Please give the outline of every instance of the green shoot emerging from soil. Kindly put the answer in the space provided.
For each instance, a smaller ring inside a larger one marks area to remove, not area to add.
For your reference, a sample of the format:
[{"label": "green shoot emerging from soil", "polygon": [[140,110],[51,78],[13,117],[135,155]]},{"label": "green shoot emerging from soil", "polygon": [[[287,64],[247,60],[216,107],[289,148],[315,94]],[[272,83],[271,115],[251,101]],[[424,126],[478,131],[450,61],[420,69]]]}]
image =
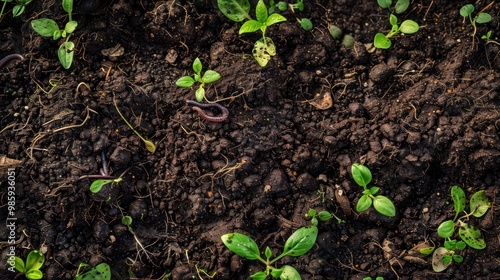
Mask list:
[{"label": "green shoot emerging from soil", "polygon": [[395,207],[391,200],[385,196],[379,195],[375,195],[379,192],[380,188],[375,186],[368,188],[368,184],[372,181],[372,175],[370,171],[366,166],[359,164],[353,164],[351,168],[352,175],[354,180],[358,185],[363,187],[363,196],[359,200],[357,204],[356,208],[358,212],[362,212],[366,210],[373,204],[375,210],[384,215],[390,217],[394,217],[396,213]]},{"label": "green shoot emerging from soil", "polygon": [[244,258],[250,260],[258,260],[266,265],[265,271],[259,271],[249,277],[255,280],[264,280],[270,275],[275,278],[286,279],[301,279],[300,274],[292,266],[286,265],[280,268],[273,267],[272,264],[286,256],[292,256],[297,257],[305,254],[314,246],[318,233],[317,226],[301,227],[289,237],[284,246],[283,253],[272,259],[272,252],[270,248],[266,247],[264,254],[266,256],[262,257],[258,246],[253,239],[243,234],[237,233],[231,233],[223,235],[221,238],[223,242],[231,251]]},{"label": "green shoot emerging from soil", "polygon": [[400,33],[407,34],[411,34],[416,33],[419,29],[419,25],[415,21],[411,20],[406,20],[401,23],[401,25],[398,25],[398,18],[393,14],[391,14],[389,20],[392,26],[391,30],[388,34],[384,35],[383,33],[377,33],[374,38],[374,47],[381,49],[388,49],[391,47],[392,43],[390,39],[394,36]]},{"label": "green shoot emerging from soil", "polygon": [[460,15],[465,18],[464,19],[468,17],[470,22],[473,27],[472,40],[472,47],[474,47],[474,40],[477,30],[476,24],[482,24],[490,22],[492,20],[492,16],[488,13],[480,12],[473,17],[472,15],[474,11],[474,6],[471,4],[465,4],[460,10]]},{"label": "green shoot emerging from soil", "polygon": [[176,85],[183,88],[188,88],[192,86],[196,82],[200,83],[200,84],[195,94],[197,102],[201,102],[205,97],[205,91],[204,86],[207,84],[212,83],[219,80],[221,77],[219,73],[213,70],[207,70],[202,76],[202,64],[199,58],[196,58],[193,63],[192,67],[195,73],[193,77],[189,76],[184,76],[180,78],[176,81]]},{"label": "green shoot emerging from soil", "polygon": [[351,35],[347,34],[343,34],[343,31],[337,26],[332,24],[328,26],[329,31],[333,38],[337,43],[341,42],[345,47],[353,47],[355,43],[355,40]]},{"label": "green shoot emerging from soil", "polygon": [[298,1],[294,4],[287,4],[286,2],[282,1],[278,2],[277,6],[280,11],[286,11],[288,6],[289,6],[293,13],[294,11],[295,13],[295,9],[297,9],[302,12],[304,9],[304,1],[302,0],[296,0]]},{"label": "green shoot emerging from soil", "polygon": [[[466,244],[475,249],[482,249],[486,248],[486,244],[483,238],[481,238],[481,233],[479,229],[465,222],[470,216],[481,217],[485,214],[490,207],[491,204],[483,189],[473,194],[470,200],[470,213],[465,212],[466,198],[464,191],[458,186],[453,186],[451,190],[451,196],[453,200],[455,215],[453,220],[448,220],[441,223],[437,230],[439,236],[445,239],[444,247],[437,248],[433,255],[433,267],[434,271],[439,272],[444,270],[450,265],[452,260],[456,262],[462,262],[462,257],[454,252],[457,250],[463,250],[466,246]],[[457,228],[461,241],[451,239]],[[463,216],[459,217],[462,212],[466,213]]]},{"label": "green shoot emerging from soil", "polygon": [[77,274],[75,278],[75,280],[110,280],[111,278],[111,274],[110,267],[107,263],[102,263],[82,274],[79,274],[81,268],[90,266],[89,265],[89,264],[84,263],[80,263],[79,268],[78,266]]},{"label": "green shoot emerging from soil", "polygon": [[[398,14],[405,12],[409,6],[410,2],[410,0],[398,0],[394,6],[393,8],[395,13]],[[378,3],[381,8],[386,9],[391,9],[392,1],[393,0],[377,0]]]},{"label": "green shoot emerging from soil", "polygon": [[44,37],[51,37],[55,40],[57,40],[62,37],[62,38],[66,38],[65,42],[61,44],[58,50],[58,57],[61,64],[65,69],[69,69],[73,61],[74,51],[75,46],[73,42],[69,41],[71,35],[75,30],[78,24],[76,21],[72,20],[73,0],[63,0],[62,5],[63,9],[68,13],[68,21],[62,31],[54,20],[48,18],[44,18],[38,19],[31,21],[31,25],[35,32]]},{"label": "green shoot emerging from soil", "polygon": [[[27,5],[33,1],[31,0],[16,0],[17,4],[14,7],[12,11],[13,17],[17,17],[23,14]],[[0,0],[4,2],[3,3],[2,8],[0,12],[0,21],[1,21],[7,2],[12,2],[12,0]]]},{"label": "green shoot emerging from soil", "polygon": [[24,273],[26,278],[30,280],[41,279],[43,278],[43,274],[40,270],[44,263],[45,259],[44,255],[38,250],[32,250],[28,255],[26,260],[26,264],[20,257],[15,256],[15,269],[22,273]]},{"label": "green shoot emerging from soil", "polygon": [[100,179],[96,180],[92,183],[90,187],[90,191],[93,193],[97,193],[101,190],[104,185],[112,183],[118,183],[122,181],[122,178],[119,178],[115,179]]},{"label": "green shoot emerging from soil", "polygon": [[334,214],[328,211],[320,211],[318,214],[317,211],[314,209],[309,209],[309,210],[306,215],[307,217],[311,218],[311,223],[315,226],[319,225],[318,224],[318,219],[321,221],[325,222],[332,219],[333,218],[335,218],[339,224],[341,223],[345,223],[345,221],[339,218]]},{"label": "green shoot emerging from soil", "polygon": [[152,141],[147,140],[138,133],[128,121],[127,121],[118,108],[117,103],[116,105],[116,100],[113,98],[114,105],[117,111],[120,116],[131,130],[143,141],[145,145],[147,150],[152,153],[154,153],[156,149],[156,147]]},{"label": "green shoot emerging from soil", "polygon": [[250,6],[248,0],[218,0],[218,7],[225,16],[236,22],[240,22],[247,20],[239,29],[239,34],[257,32],[259,29],[262,33],[262,38],[255,42],[252,52],[253,56],[261,67],[265,67],[271,58],[271,56],[276,56],[276,48],[272,39],[266,36],[266,29],[270,26],[280,22],[286,21],[286,18],[279,14],[275,13],[269,14],[266,5],[263,0],[259,0],[256,6],[255,14],[256,16],[256,21],[249,16]]}]

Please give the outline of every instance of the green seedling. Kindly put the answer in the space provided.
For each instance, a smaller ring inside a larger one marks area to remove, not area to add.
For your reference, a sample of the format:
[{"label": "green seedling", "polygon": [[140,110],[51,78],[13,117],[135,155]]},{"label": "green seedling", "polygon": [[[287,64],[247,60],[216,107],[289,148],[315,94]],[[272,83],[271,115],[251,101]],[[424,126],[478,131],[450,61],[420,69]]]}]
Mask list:
[{"label": "green seedling", "polygon": [[26,263],[19,257],[15,256],[15,269],[24,274],[26,278],[30,280],[41,279],[43,278],[43,274],[40,270],[44,263],[45,258],[42,252],[38,250],[33,250],[27,255]]},{"label": "green seedling", "polygon": [[401,23],[401,25],[398,25],[398,18],[393,14],[391,14],[389,20],[392,26],[391,30],[388,34],[384,35],[383,33],[377,33],[374,38],[374,47],[381,49],[388,49],[391,47],[392,43],[390,39],[394,36],[400,33],[407,34],[411,34],[416,33],[419,29],[419,25],[415,21],[411,20],[406,20]]},{"label": "green seedling", "polygon": [[444,242],[444,247],[438,247],[434,252],[432,259],[432,267],[435,272],[439,272],[443,271],[450,266],[453,261],[459,263],[463,262],[463,257],[457,253],[462,250],[465,249],[466,245],[463,241],[452,240],[448,240]]},{"label": "green seedling", "polygon": [[[447,220],[440,224],[437,230],[438,235],[445,239],[444,246],[435,250],[433,257],[433,269],[437,272],[445,270],[451,264],[451,260],[461,263],[462,257],[454,253],[457,250],[463,250],[467,245],[475,249],[483,249],[487,247],[479,229],[465,222],[471,216],[478,217],[482,217],[491,206],[491,204],[483,189],[473,194],[469,202],[470,212],[465,212],[466,200],[465,192],[458,186],[453,186],[451,190],[451,195],[453,202],[455,214],[453,220]],[[455,234],[457,227],[461,242],[450,238]],[[462,212],[466,213],[460,217],[458,216]]]},{"label": "green seedling", "polygon": [[231,233],[223,235],[221,238],[226,247],[233,252],[242,257],[249,260],[260,260],[266,267],[265,271],[259,271],[249,277],[255,280],[264,280],[270,275],[275,278],[286,279],[301,279],[300,275],[294,267],[288,265],[278,268],[271,265],[285,256],[290,256],[297,257],[305,254],[313,247],[316,241],[318,233],[317,226],[301,227],[289,237],[285,243],[283,251],[279,256],[272,258],[272,252],[270,248],[266,247],[263,258],[261,255],[259,248],[253,239],[243,234],[237,233]]},{"label": "green seedling", "polygon": [[110,280],[111,278],[111,274],[110,267],[107,263],[102,263],[82,274],[80,274],[80,269],[84,267],[88,267],[90,265],[85,263],[80,263],[80,264],[77,271],[77,276],[76,274],[75,280]]},{"label": "green seedling", "polygon": [[337,26],[332,24],[328,26],[329,31],[333,38],[337,43],[341,42],[345,47],[350,47],[354,46],[355,40],[351,35],[347,34],[343,34],[343,31]]},{"label": "green seedling", "polygon": [[140,250],[138,249],[139,251],[143,251],[148,259],[148,260],[152,261],[151,257],[149,256],[153,254],[154,253],[149,252],[142,244],[133,230],[131,226],[133,220],[131,216],[126,215],[124,216],[123,216],[121,221],[123,225],[125,225],[130,233],[132,234],[136,242],[137,246],[141,247],[140,248]]},{"label": "green seedling", "polygon": [[494,40],[491,40],[492,32],[491,30],[489,31],[484,35],[480,38],[486,41],[486,44],[490,44],[491,43],[495,44],[500,45],[500,43]]},{"label": "green seedling", "polygon": [[[281,11],[286,11],[289,6],[293,13],[294,11],[295,13],[295,9],[297,9],[302,12],[304,9],[304,1],[302,0],[296,0],[298,1],[294,4],[288,4],[288,3],[284,1],[280,1],[277,5],[278,9]],[[271,6],[271,3],[270,4]]]},{"label": "green seedling", "polygon": [[[13,17],[17,17],[23,14],[25,11],[26,6],[32,2],[32,0],[17,0],[15,6],[14,6],[12,11]],[[12,2],[12,0],[1,0],[3,3],[2,8],[0,12],[0,20],[1,22],[6,5],[8,2]]]},{"label": "green seedling", "polygon": [[306,18],[301,18],[303,19],[297,19],[297,20],[301,26],[304,30],[309,31],[313,29],[313,24],[310,20]]},{"label": "green seedling", "polygon": [[101,190],[104,185],[112,183],[118,183],[122,181],[122,178],[119,178],[115,179],[100,179],[93,181],[93,182],[90,187],[90,191],[93,193],[97,193]]},{"label": "green seedling", "polygon": [[125,118],[120,111],[117,106],[115,98],[113,98],[114,105],[118,113],[123,120],[132,131],[143,141],[145,145],[147,150],[151,153],[154,153],[156,149],[156,147],[153,142],[150,141],[141,136],[133,127]]},{"label": "green seedling", "polygon": [[53,19],[47,18],[36,19],[31,21],[31,25],[34,31],[40,35],[44,37],[52,37],[54,41],[61,38],[66,38],[65,42],[61,44],[58,50],[58,57],[61,64],[65,69],[69,69],[73,61],[75,44],[69,40],[72,34],[75,30],[78,24],[77,21],[72,20],[73,0],[62,0],[62,6],[64,10],[68,13],[68,21],[65,25],[64,29],[60,29],[57,23]]},{"label": "green seedling", "polygon": [[370,171],[366,166],[359,164],[353,164],[351,168],[352,175],[354,180],[358,185],[363,187],[363,195],[359,200],[357,204],[356,208],[358,212],[362,212],[368,209],[372,204],[376,211],[377,211],[383,215],[390,217],[394,217],[396,213],[395,207],[391,200],[385,196],[379,195],[375,195],[379,192],[380,188],[375,186],[368,188],[368,184],[372,181],[372,175]]},{"label": "green seedling", "polygon": [[307,217],[311,218],[311,222],[314,226],[318,226],[318,219],[321,221],[325,222],[332,219],[333,218],[335,218],[339,224],[341,223],[345,223],[345,221],[339,218],[334,214],[328,211],[320,211],[319,213],[314,209],[309,209],[309,210],[306,215]]},{"label": "green seedling", "polygon": [[[400,14],[404,12],[408,9],[410,2],[409,0],[398,0],[392,9],[393,9],[396,14]],[[382,8],[385,9],[391,9],[392,1],[393,0],[377,0],[378,5]]]},{"label": "green seedling", "polygon": [[219,73],[213,70],[207,70],[202,76],[202,64],[199,58],[196,58],[193,63],[192,67],[195,73],[193,77],[191,76],[184,76],[180,78],[176,81],[176,85],[183,88],[188,88],[192,86],[196,81],[200,84],[195,94],[197,102],[201,102],[205,97],[205,91],[204,86],[207,84],[212,83],[219,80],[221,77]]},{"label": "green seedling", "polygon": [[[373,280],[373,278],[371,277],[367,277],[363,278],[363,280]],[[379,276],[374,279],[376,280],[384,280],[384,278]]]},{"label": "green seedling", "polygon": [[482,12],[477,13],[474,17],[472,15],[474,11],[474,6],[471,4],[467,4],[460,8],[460,15],[465,18],[464,19],[468,17],[470,22],[473,27],[472,40],[472,45],[474,48],[474,40],[477,30],[476,24],[482,24],[490,22],[492,20],[492,16],[488,13]]},{"label": "green seedling", "polygon": [[252,52],[253,56],[261,67],[265,67],[272,57],[276,55],[276,47],[272,39],[266,36],[266,29],[270,26],[280,22],[286,21],[286,18],[279,14],[275,13],[269,14],[266,5],[263,0],[259,0],[256,6],[255,14],[256,16],[256,20],[252,19],[249,14],[250,6],[248,0],[218,0],[218,7],[225,16],[236,22],[241,22],[246,20],[240,28],[239,30],[239,34],[256,32],[260,30],[262,33],[262,38],[261,38],[255,42]]}]

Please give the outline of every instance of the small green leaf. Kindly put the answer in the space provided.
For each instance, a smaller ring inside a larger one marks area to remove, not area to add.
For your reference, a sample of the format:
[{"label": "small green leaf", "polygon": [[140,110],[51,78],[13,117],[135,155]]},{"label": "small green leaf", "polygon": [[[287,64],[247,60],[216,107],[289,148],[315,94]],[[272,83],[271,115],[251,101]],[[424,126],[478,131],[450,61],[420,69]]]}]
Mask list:
[{"label": "small green leaf", "polygon": [[202,64],[199,58],[196,58],[193,63],[193,69],[195,73],[201,76],[202,66]]},{"label": "small green leaf", "polygon": [[457,240],[446,240],[444,243],[444,247],[448,249],[449,250],[455,250],[456,248]]},{"label": "small green leaf", "polygon": [[195,97],[198,102],[200,102],[204,99],[205,95],[205,90],[203,86],[204,85],[200,85],[198,89],[197,89],[195,93]]},{"label": "small green leaf", "polygon": [[131,216],[126,215],[122,217],[122,221],[121,221],[123,225],[128,226],[130,226],[132,224],[133,220]]},{"label": "small green leaf", "polygon": [[466,246],[466,243],[463,241],[459,241],[455,244],[455,248],[459,250],[464,250]]},{"label": "small green leaf", "polygon": [[466,17],[472,14],[474,10],[474,6],[471,4],[467,4],[463,6],[460,10],[460,15],[464,17]]},{"label": "small green leaf", "polygon": [[267,259],[271,258],[272,257],[272,253],[271,249],[267,246],[265,250],[265,255]]},{"label": "small green leaf", "polygon": [[73,61],[74,51],[74,43],[69,41],[62,44],[61,44],[58,50],[58,57],[60,62],[63,67],[63,68],[68,69],[71,67]]},{"label": "small green leaf", "polygon": [[450,264],[452,260],[452,256],[448,255],[444,256],[443,255],[442,262],[445,264]]},{"label": "small green leaf", "polygon": [[394,217],[396,214],[396,210],[394,205],[390,199],[384,196],[380,195],[379,196],[375,196],[373,199],[373,205],[375,209],[376,210],[380,213],[386,216],[390,217]]},{"label": "small green leaf", "polygon": [[146,140],[144,139],[143,141],[146,147],[146,148],[150,153],[154,153],[156,149],[156,147],[154,143],[148,140]]},{"label": "small green leaf", "polygon": [[301,278],[300,274],[292,266],[286,265],[284,267],[283,265],[283,270],[280,276],[280,279],[283,280],[300,280]]},{"label": "small green leaf", "polygon": [[466,243],[471,247],[475,249],[482,249],[486,248],[486,244],[484,240],[484,239],[481,238],[481,234],[480,230],[473,226],[459,220],[460,225],[459,230],[459,234],[462,240]]},{"label": "small green leaf", "polygon": [[368,195],[363,195],[359,200],[356,206],[356,210],[359,212],[362,212],[368,209],[372,204],[372,198]]},{"label": "small green leaf", "polygon": [[240,35],[244,33],[250,33],[255,32],[261,28],[262,24],[259,22],[255,20],[248,20],[240,27],[239,32]]},{"label": "small green leaf", "polygon": [[489,22],[492,20],[492,16],[490,14],[486,13],[479,13],[475,18],[475,22],[479,24],[481,24]]},{"label": "small green leaf", "polygon": [[110,280],[111,278],[111,273],[109,265],[105,263],[101,263],[94,268],[81,275],[77,276],[78,277],[74,279],[76,280]]},{"label": "small green leaf", "polygon": [[258,247],[254,240],[247,236],[243,234],[237,233],[231,233],[229,234],[224,234],[221,238],[226,247],[238,255],[249,260],[257,260],[260,256],[259,248]]},{"label": "small green leaf", "polygon": [[379,192],[380,188],[375,186],[373,187],[372,187],[369,189],[370,193],[370,194],[375,195]]},{"label": "small green leaf", "polygon": [[335,40],[340,40],[342,38],[343,34],[342,30],[338,27],[335,25],[329,25],[328,28],[330,33]]},{"label": "small green leaf", "polygon": [[272,277],[277,278],[279,278],[282,273],[284,269],[282,268],[279,269],[273,268],[272,267],[271,272]]},{"label": "small green leaf", "polygon": [[73,9],[73,0],[62,0],[62,5],[64,10],[68,13],[72,13]]},{"label": "small green leaf", "polygon": [[279,14],[275,13],[273,14],[271,14],[267,19],[265,23],[266,26],[270,26],[275,24],[281,22],[287,21],[287,19],[283,16]]},{"label": "small green leaf", "polygon": [[45,259],[44,255],[38,250],[32,250],[28,255],[26,262],[26,271],[37,270],[38,270],[43,266]]},{"label": "small green leaf", "polygon": [[470,200],[470,210],[474,217],[480,217],[484,215],[487,211],[490,208],[491,204],[487,196],[486,195],[484,190],[480,190],[482,191],[479,191],[474,194],[473,195]]},{"label": "small green leaf", "polygon": [[73,33],[76,28],[78,24],[76,21],[70,21],[66,23],[64,31],[69,34]]},{"label": "small green leaf", "polygon": [[35,32],[44,37],[53,37],[54,32],[59,29],[59,28],[57,24],[54,20],[47,18],[43,18],[41,19],[31,20],[31,25]]},{"label": "small green leaf", "polygon": [[288,238],[284,246],[283,254],[290,256],[300,256],[306,253],[313,247],[316,240],[318,234],[318,230],[316,226],[311,226],[307,227],[302,227],[298,229]]},{"label": "small green leaf", "polygon": [[428,255],[432,254],[435,248],[436,247],[427,247],[425,248],[421,248],[419,251],[420,253],[424,255]]},{"label": "small green leaf", "polygon": [[321,211],[320,213],[319,211],[318,218],[322,221],[327,221],[331,219],[332,219],[333,216],[334,215],[327,211]]},{"label": "small green leaf", "polygon": [[53,40],[57,40],[62,36],[63,32],[62,30],[55,30],[53,34]]},{"label": "small green leaf", "polygon": [[419,30],[419,26],[415,21],[411,20],[406,20],[404,21],[403,21],[399,29],[402,33],[407,34],[411,34],[415,33]]},{"label": "small green leaf", "polygon": [[266,6],[263,0],[259,0],[256,6],[256,10],[255,12],[257,21],[263,24],[265,23],[268,17],[268,11]]},{"label": "small green leaf", "polygon": [[302,18],[301,20],[297,19],[299,23],[304,30],[309,31],[313,29],[313,25],[311,21],[307,18]]},{"label": "small green leaf", "polygon": [[180,78],[176,81],[176,84],[178,87],[187,88],[191,87],[195,82],[195,80],[190,76],[184,76]]},{"label": "small green leaf", "polygon": [[450,256],[451,254],[449,250],[443,247],[439,247],[434,251],[432,259],[432,266],[434,271],[437,272],[441,272],[445,270],[451,263],[452,262],[445,263],[443,262],[443,258],[447,256]]},{"label": "small green leaf", "polygon": [[371,181],[372,180],[372,176],[371,172],[366,166],[359,164],[353,164],[351,167],[351,171],[354,181],[360,186],[366,187]]},{"label": "small green leaf", "polygon": [[456,214],[454,220],[456,219],[457,215],[465,209],[466,198],[465,195],[464,191],[458,186],[453,186],[451,190],[451,194],[454,204],[454,209]]},{"label": "small green leaf", "polygon": [[240,22],[246,19],[249,19],[250,17],[248,14],[250,10],[250,4],[248,0],[216,0],[220,11],[227,17],[232,20],[236,22]]},{"label": "small green leaf", "polygon": [[277,8],[281,11],[286,11],[288,7],[288,6],[286,2],[280,1],[277,6],[279,7]]},{"label": "small green leaf", "polygon": [[256,280],[264,280],[267,278],[267,274],[264,271],[260,271],[250,276],[251,279]]},{"label": "small green leaf", "polygon": [[377,2],[380,7],[385,9],[390,7],[392,3],[392,0],[377,0]]},{"label": "small green leaf", "polygon": [[97,193],[101,190],[103,186],[112,182],[114,181],[112,180],[108,180],[98,179],[93,182],[90,187],[90,191],[93,193]]},{"label": "small green leaf", "polygon": [[400,14],[406,11],[409,6],[410,2],[409,0],[398,0],[395,5],[394,8],[396,14]]},{"label": "small green leaf", "polygon": [[25,275],[27,279],[32,280],[36,280],[41,279],[43,278],[43,274],[40,270],[36,269],[32,270],[29,270]]},{"label": "small green leaf", "polygon": [[317,211],[314,209],[309,209],[307,213],[308,218],[309,217],[313,217],[316,216]]},{"label": "small green leaf", "polygon": [[463,257],[460,255],[455,255],[455,254],[451,257],[453,257],[453,261],[457,262],[458,263],[464,262],[463,261]]},{"label": "small green leaf", "polygon": [[25,273],[26,271],[26,267],[24,261],[20,257],[16,256],[15,257],[15,266],[16,270],[18,270],[20,272]]},{"label": "small green leaf", "polygon": [[210,83],[217,81],[221,78],[220,74],[217,72],[213,70],[207,70],[204,74],[202,78],[202,81],[207,84]]},{"label": "small green leaf", "polygon": [[389,18],[389,21],[392,26],[397,26],[398,20],[397,16],[393,14],[391,14]]},{"label": "small green leaf", "polygon": [[437,230],[439,236],[442,238],[447,239],[445,238],[450,238],[453,234],[455,226],[455,224],[452,220],[448,220],[442,223],[441,223]]}]

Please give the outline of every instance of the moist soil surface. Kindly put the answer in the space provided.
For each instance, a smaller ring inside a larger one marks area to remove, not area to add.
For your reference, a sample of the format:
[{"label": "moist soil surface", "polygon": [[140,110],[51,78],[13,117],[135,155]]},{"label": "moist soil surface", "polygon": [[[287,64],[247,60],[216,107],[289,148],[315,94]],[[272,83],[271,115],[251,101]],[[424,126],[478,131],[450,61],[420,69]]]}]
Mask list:
[{"label": "moist soil surface", "polygon": [[[399,20],[412,19],[421,25],[416,34],[395,36],[390,49],[372,51],[367,45],[377,32],[390,32],[389,11],[379,8],[376,1],[307,0],[304,11],[281,12],[289,21],[269,27],[265,33],[275,41],[277,53],[264,69],[251,56],[253,43],[260,38],[260,34],[237,34],[241,23],[232,22],[219,11],[215,1],[82,1],[75,3],[73,18],[79,25],[70,39],[75,43],[74,63],[68,71],[62,68],[56,55],[60,41],[40,37],[30,27],[31,20],[43,17],[54,18],[61,27],[68,20],[58,0],[30,3],[22,16],[12,19],[9,2],[0,26],[0,55],[21,53],[27,60],[11,62],[0,70],[0,151],[2,162],[1,219],[8,220],[8,183],[15,180],[15,253],[24,258],[35,248],[45,253],[44,279],[74,279],[80,263],[111,265],[112,279],[210,279],[245,279],[265,267],[260,262],[244,260],[227,249],[219,238],[225,233],[238,232],[251,236],[263,251],[269,245],[278,256],[286,240],[298,227],[312,225],[305,215],[309,209],[329,210],[346,222],[320,222],[317,243],[306,255],[281,259],[277,265],[293,265],[304,279],[357,279],[380,276],[389,279],[500,279],[500,225],[496,200],[500,184],[500,68],[499,45],[481,40],[481,36],[491,29],[493,41],[499,37],[500,5],[483,1],[475,2],[476,12],[486,7],[494,19],[486,24],[477,24],[477,35],[472,38],[473,26],[458,13],[466,1],[414,1]],[[414,254],[413,247],[423,241],[444,246],[436,230],[440,223],[455,216],[450,191],[454,184],[463,188],[468,198],[477,191],[484,189],[493,206],[482,218],[470,217],[469,223],[480,229],[487,246],[481,251],[469,247],[460,253],[465,259],[440,273],[433,272],[430,257]],[[229,109],[229,118],[220,124],[206,121],[185,102],[194,98],[197,85],[185,90],[174,84],[179,77],[193,74],[192,63],[199,56],[204,68],[218,71],[222,79],[206,86],[206,98]],[[388,218],[372,209],[358,214],[355,207],[363,189],[352,180],[351,164],[364,163],[374,175],[371,186],[375,186],[396,205],[396,217]],[[104,164],[115,177],[125,172],[121,183],[105,185],[97,195],[88,190],[92,180],[81,176],[99,174]],[[333,39],[327,28],[333,23],[356,39],[354,47],[346,47]],[[119,116],[116,107],[141,135],[157,145],[153,154]],[[1,227],[3,261],[12,246],[8,242],[9,230]],[[312,31],[303,30],[295,18],[309,18],[315,25]],[[125,214],[131,216],[133,234],[120,221]],[[6,270],[7,278],[25,278]],[[7,167],[16,174],[9,180]]]}]

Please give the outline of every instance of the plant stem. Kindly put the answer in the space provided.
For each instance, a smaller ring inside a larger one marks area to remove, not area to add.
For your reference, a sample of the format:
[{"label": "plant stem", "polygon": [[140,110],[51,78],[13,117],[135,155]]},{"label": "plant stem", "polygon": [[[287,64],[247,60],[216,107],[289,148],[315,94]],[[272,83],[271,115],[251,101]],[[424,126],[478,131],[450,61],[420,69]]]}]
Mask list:
[{"label": "plant stem", "polygon": [[113,95],[113,102],[116,109],[119,114],[124,121],[135,134],[144,142],[148,141],[142,137],[133,127],[124,117],[118,108],[117,104],[116,103],[115,97]]}]

